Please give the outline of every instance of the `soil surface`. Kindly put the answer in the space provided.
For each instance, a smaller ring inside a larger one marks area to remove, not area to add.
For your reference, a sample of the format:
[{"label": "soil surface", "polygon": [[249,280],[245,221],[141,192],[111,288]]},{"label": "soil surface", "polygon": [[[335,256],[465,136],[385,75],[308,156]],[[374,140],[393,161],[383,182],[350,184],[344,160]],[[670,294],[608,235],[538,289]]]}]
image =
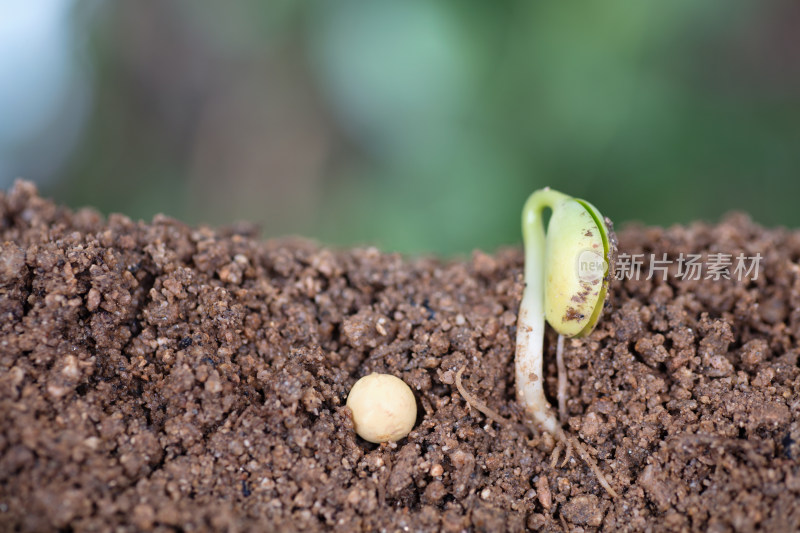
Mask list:
[{"label": "soil surface", "polygon": [[[508,249],[451,262],[407,258],[370,249],[335,251],[297,240],[260,242],[251,227],[193,228],[161,216],[146,225],[116,214],[105,219],[92,210],[69,211],[39,197],[32,185],[19,182],[0,201],[0,530],[134,531],[264,530],[415,531],[790,531],[800,529],[800,267],[800,232],[763,229],[739,215],[714,226],[700,224],[666,229],[633,227],[619,233],[620,253],[664,254],[715,253],[763,255],[756,280],[680,280],[674,263],[665,282],[661,278],[615,281],[598,327],[588,338],[566,341],[570,417],[566,428],[585,443],[620,498],[613,500],[578,456],[555,463],[553,437],[499,426],[468,406],[454,384],[456,372],[465,365],[464,387],[508,419],[523,420],[514,398],[513,363],[516,316],[523,286],[521,249]],[[411,435],[396,444],[372,445],[355,436],[345,399],[354,380],[375,370],[405,379],[418,399],[419,419]],[[556,396],[555,338],[549,331],[545,383],[552,399]]]}]

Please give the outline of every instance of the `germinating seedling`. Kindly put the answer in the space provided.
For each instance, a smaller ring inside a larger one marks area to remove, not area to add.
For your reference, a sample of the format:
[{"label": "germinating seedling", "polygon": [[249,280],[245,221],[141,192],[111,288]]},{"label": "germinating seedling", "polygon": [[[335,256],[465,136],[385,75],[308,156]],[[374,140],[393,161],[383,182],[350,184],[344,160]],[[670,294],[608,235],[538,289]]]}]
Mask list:
[{"label": "germinating seedling", "polygon": [[[593,330],[602,312],[616,248],[616,241],[609,221],[591,204],[547,188],[532,193],[523,209],[522,224],[525,253],[525,287],[518,315],[515,366],[517,397],[526,412],[539,428],[552,434],[569,449],[574,447],[595,473],[603,486],[613,496],[617,496],[591,457],[577,440],[566,435],[552,407],[544,395],[543,355],[545,319],[559,335],[557,346],[557,364],[559,372],[558,399],[562,422],[566,417],[566,374],[563,363],[563,338],[587,336]],[[510,423],[464,389],[460,379],[463,368],[456,375],[457,387],[468,402],[492,419],[505,424]],[[543,217],[546,208],[552,211],[546,233]]]},{"label": "germinating seedling", "polygon": [[[543,348],[545,319],[559,335],[557,354],[559,370],[559,400],[562,419],[565,412],[565,376],[562,367],[563,337],[578,337],[588,335],[594,328],[601,314],[608,286],[608,266],[613,258],[613,237],[599,211],[592,204],[546,188],[535,192],[528,199],[523,210],[522,223],[525,252],[525,286],[518,316],[516,347],[516,378],[517,396],[529,415],[545,430],[555,434],[560,424],[544,394],[543,383]],[[542,215],[548,207],[552,212],[546,234]]]},{"label": "germinating seedling", "polygon": [[[532,193],[523,209],[522,224],[525,253],[525,286],[518,316],[515,365],[517,396],[531,418],[545,430],[553,434],[569,448],[574,446],[596,474],[600,482],[612,496],[617,496],[597,466],[579,442],[566,436],[551,406],[544,395],[543,360],[544,326],[546,320],[559,335],[557,347],[557,364],[559,372],[559,405],[563,420],[566,414],[566,377],[563,361],[563,338],[586,336],[593,330],[601,314],[608,288],[609,272],[613,272],[615,239],[609,223],[592,204],[546,188]],[[550,209],[551,214],[546,234],[543,216],[545,209]]]}]

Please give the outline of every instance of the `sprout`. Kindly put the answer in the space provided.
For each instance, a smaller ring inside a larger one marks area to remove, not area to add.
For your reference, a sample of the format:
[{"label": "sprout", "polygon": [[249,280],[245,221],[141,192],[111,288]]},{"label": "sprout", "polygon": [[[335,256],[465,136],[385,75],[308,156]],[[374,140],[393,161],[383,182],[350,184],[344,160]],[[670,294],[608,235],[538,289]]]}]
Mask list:
[{"label": "sprout", "polygon": [[[543,362],[544,324],[546,319],[559,334],[557,346],[557,364],[559,368],[559,405],[563,420],[566,416],[566,374],[563,363],[563,338],[589,335],[594,328],[602,312],[616,250],[616,241],[609,219],[604,219],[597,209],[586,202],[546,188],[532,193],[524,206],[522,221],[525,250],[525,287],[518,315],[516,357],[516,382],[518,399],[538,427],[554,435],[560,443],[554,452],[551,463],[554,468],[562,444],[567,448],[563,465],[569,460],[573,447],[593,471],[601,484],[612,497],[618,497],[592,457],[576,438],[567,436],[544,395]],[[455,375],[456,387],[469,405],[504,427],[516,427],[515,423],[503,417],[467,390],[462,381],[463,367]],[[542,215],[548,207],[552,211],[546,235]]]},{"label": "sprout", "polygon": [[[525,286],[518,317],[516,352],[516,382],[518,398],[530,416],[544,429],[555,434],[561,427],[544,395],[543,362],[544,319],[560,334],[557,355],[559,370],[559,401],[563,419],[566,383],[566,377],[562,367],[563,337],[587,336],[594,328],[600,316],[607,291],[609,266],[613,258],[614,237],[597,209],[587,202],[573,198],[553,190],[547,188],[534,192],[528,199],[523,210],[522,223],[525,252]],[[552,211],[546,235],[542,214],[547,207]]]},{"label": "sprout", "polygon": [[410,388],[400,378],[387,374],[373,373],[358,380],[351,389],[345,405],[351,409],[353,416],[353,422],[356,433],[364,439],[372,443],[393,442],[406,437],[413,427],[417,416],[416,400]]},{"label": "sprout", "polygon": [[[524,206],[522,220],[525,255],[525,286],[518,316],[516,356],[516,378],[517,396],[526,411],[541,428],[556,436],[567,448],[565,464],[573,446],[594,472],[601,484],[613,497],[617,495],[593,459],[577,439],[567,437],[544,394],[543,365],[544,319],[559,333],[557,348],[557,364],[559,371],[559,404],[562,421],[566,418],[566,374],[563,362],[563,338],[586,336],[593,330],[601,314],[608,288],[609,275],[612,271],[616,242],[609,220],[603,218],[597,209],[587,202],[573,198],[553,190],[546,188],[532,193]],[[547,207],[552,211],[546,235],[542,214]]]}]

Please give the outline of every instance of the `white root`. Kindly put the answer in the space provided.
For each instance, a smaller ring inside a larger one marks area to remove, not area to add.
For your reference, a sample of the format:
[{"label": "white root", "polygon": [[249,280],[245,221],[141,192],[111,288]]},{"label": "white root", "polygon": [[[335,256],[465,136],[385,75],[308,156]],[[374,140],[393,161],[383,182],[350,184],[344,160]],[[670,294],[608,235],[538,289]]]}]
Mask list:
[{"label": "white root", "polygon": [[[594,459],[588,452],[580,441],[576,438],[573,437],[569,439],[577,450],[579,455],[592,471],[598,479],[598,481],[603,488],[614,498],[618,498],[618,494],[616,492],[611,486],[602,472]],[[562,431],[562,438],[567,438]]]},{"label": "white root", "polygon": [[571,441],[570,441],[565,452],[565,456],[560,466],[563,468],[569,461],[572,457],[573,448],[572,443]]},{"label": "white root", "polygon": [[[560,466],[564,467],[571,457],[573,448],[578,450],[579,455],[597,477],[600,484],[614,499],[618,496],[605,477],[594,460],[582,444],[575,437],[568,437],[561,427],[557,426],[551,433],[557,438],[558,442],[551,456],[551,468],[555,468],[559,458],[562,447],[566,448],[565,458]],[[465,366],[456,371],[455,382],[457,389],[470,407],[474,408],[485,415],[489,419],[504,427],[519,427],[513,421],[505,418],[467,390],[463,385],[462,377]],[[538,433],[536,428],[529,426],[527,428],[534,434]],[[555,418],[551,413],[550,415],[554,420]]]},{"label": "white root", "polygon": [[564,335],[558,335],[556,355],[558,378],[558,396],[559,418],[562,425],[567,422],[568,415],[566,406],[567,392],[567,375],[563,357],[564,347]]},{"label": "white root", "polygon": [[[536,292],[526,287],[520,307],[517,329],[516,378],[517,393],[520,403],[526,408],[526,412],[532,419],[537,429],[549,432],[568,450],[575,449],[581,458],[593,472],[601,485],[612,497],[617,498],[617,493],[611,486],[593,458],[576,438],[567,436],[558,421],[556,414],[544,395],[543,378],[543,364],[544,312],[541,299],[534,296]],[[526,272],[526,278],[534,283],[543,278],[537,273]],[[526,263],[526,268],[537,268]]]},{"label": "white root", "polygon": [[505,418],[501,415],[492,409],[484,402],[467,391],[462,382],[462,375],[466,367],[462,366],[457,372],[455,378],[456,387],[462,396],[469,405],[485,415],[489,419],[504,427],[514,426],[514,422]]}]

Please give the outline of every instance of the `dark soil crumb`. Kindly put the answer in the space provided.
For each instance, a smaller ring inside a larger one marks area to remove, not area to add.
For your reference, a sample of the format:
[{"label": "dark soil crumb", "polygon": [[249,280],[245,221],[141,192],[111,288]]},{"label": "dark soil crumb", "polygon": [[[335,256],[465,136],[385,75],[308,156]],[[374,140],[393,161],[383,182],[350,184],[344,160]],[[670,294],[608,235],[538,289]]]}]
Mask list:
[{"label": "dark soil crumb", "polygon": [[[522,250],[509,248],[491,256],[477,251],[468,261],[410,260],[369,249],[336,252],[299,241],[260,242],[251,228],[193,228],[161,216],[146,225],[116,214],[104,219],[91,210],[70,211],[38,197],[32,185],[21,182],[0,198],[0,520],[3,530],[230,531],[467,531],[792,531],[800,528],[800,347],[800,231],[765,230],[738,215],[715,226],[628,229],[620,234],[620,253],[669,254],[719,252],[763,256],[758,280],[682,281],[676,277],[615,281],[598,329],[586,339],[567,341],[569,431],[583,439],[620,497],[613,501],[580,458],[550,467],[555,441],[548,435],[532,437],[516,427],[502,428],[468,407],[454,385],[455,373],[465,364],[464,386],[504,417],[520,421],[513,380],[515,324],[522,287]],[[397,444],[376,446],[357,439],[344,403],[350,386],[361,376],[374,371],[398,375],[412,387],[419,402],[419,422],[411,434]],[[550,332],[546,378],[551,398],[557,389],[553,336]]]}]

